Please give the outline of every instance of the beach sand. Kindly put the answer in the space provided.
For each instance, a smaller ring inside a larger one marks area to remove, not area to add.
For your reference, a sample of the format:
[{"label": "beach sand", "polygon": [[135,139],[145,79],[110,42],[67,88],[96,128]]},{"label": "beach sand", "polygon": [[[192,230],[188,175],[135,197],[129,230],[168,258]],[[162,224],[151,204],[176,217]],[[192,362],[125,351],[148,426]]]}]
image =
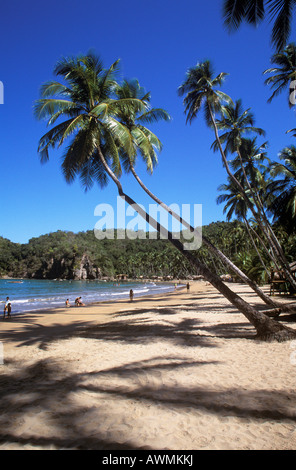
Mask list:
[{"label": "beach sand", "polygon": [[[264,343],[254,340],[255,331],[242,315],[212,287],[203,282],[191,282],[190,292],[183,289],[169,294],[126,301],[108,302],[96,305],[20,315],[0,322],[0,337],[4,351],[4,364],[0,365],[0,449],[75,449],[134,450],[141,449],[166,450],[241,450],[296,449],[296,380],[296,342],[276,343]],[[246,285],[232,284],[231,288],[253,304],[262,305]],[[296,330],[296,317],[282,315],[280,320]]]}]

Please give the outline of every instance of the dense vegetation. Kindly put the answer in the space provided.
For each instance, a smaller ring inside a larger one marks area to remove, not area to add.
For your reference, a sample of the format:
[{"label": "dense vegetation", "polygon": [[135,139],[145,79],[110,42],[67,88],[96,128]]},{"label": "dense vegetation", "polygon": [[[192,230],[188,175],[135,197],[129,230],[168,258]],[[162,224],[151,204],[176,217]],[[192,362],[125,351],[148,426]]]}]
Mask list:
[{"label": "dense vegetation", "polygon": [[[113,277],[120,274],[125,274],[131,278],[149,278],[157,276],[183,278],[190,277],[198,274],[183,256],[166,240],[157,240],[149,239],[148,234],[145,240],[141,239],[108,239],[98,240],[94,235],[94,231],[90,231],[76,233],[65,231],[59,231],[31,239],[27,244],[19,244],[0,237],[0,276],[39,278],[59,278],[72,279],[76,270],[80,265],[85,255],[98,274],[92,274],[87,277]],[[217,222],[203,227],[203,233],[237,265],[242,269],[253,279],[260,283],[268,281],[268,277],[258,257],[244,224],[238,221],[231,222]],[[219,275],[228,274],[229,270],[219,259],[214,257],[203,245],[194,255]],[[296,257],[296,243],[295,235],[289,235],[281,228],[276,231],[286,249],[286,255],[289,261],[294,261]],[[261,252],[267,266],[269,266],[267,257]]]}]

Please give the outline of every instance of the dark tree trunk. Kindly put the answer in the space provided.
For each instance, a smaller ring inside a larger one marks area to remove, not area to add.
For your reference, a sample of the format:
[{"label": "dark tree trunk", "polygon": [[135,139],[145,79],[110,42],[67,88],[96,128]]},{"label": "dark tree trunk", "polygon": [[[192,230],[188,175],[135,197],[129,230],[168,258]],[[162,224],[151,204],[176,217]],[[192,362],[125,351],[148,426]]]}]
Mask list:
[{"label": "dark tree trunk", "polygon": [[[239,277],[244,283],[248,284],[253,291],[268,305],[272,307],[280,307],[275,302],[260,289],[258,285],[254,282],[244,273],[222,252],[217,248],[202,234],[202,241],[212,253],[216,256],[229,267],[231,271]],[[173,217],[186,227],[192,232],[194,232],[194,228],[177,214],[173,211],[164,203],[147,188],[141,180],[135,171],[131,162],[130,161],[130,166],[132,173],[144,191],[156,202],[163,208]]]},{"label": "dark tree trunk", "polygon": [[284,341],[292,338],[296,339],[296,331],[288,328],[267,316],[259,312],[252,306],[226,286],[217,275],[213,273],[204,265],[194,258],[188,250],[185,250],[183,244],[178,240],[173,238],[173,235],[158,222],[154,219],[140,206],[130,197],[124,193],[121,184],[116,176],[109,167],[102,153],[100,148],[97,148],[103,165],[107,173],[117,186],[119,196],[127,202],[140,216],[160,234],[167,238],[188,260],[192,265],[196,267],[201,275],[209,282],[233,305],[243,314],[254,327],[257,332],[256,338],[267,341]]}]

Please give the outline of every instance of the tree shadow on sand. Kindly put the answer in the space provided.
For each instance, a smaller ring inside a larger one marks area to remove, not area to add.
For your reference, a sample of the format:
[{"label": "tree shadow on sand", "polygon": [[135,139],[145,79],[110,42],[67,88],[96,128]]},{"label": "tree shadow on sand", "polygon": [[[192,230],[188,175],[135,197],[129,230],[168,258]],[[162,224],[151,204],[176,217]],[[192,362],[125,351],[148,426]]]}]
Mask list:
[{"label": "tree shadow on sand", "polygon": [[[211,304],[204,301],[201,305],[192,304],[164,307],[151,307],[126,310],[110,315],[110,321],[91,327],[88,322],[80,321],[73,324],[70,318],[67,324],[55,323],[47,326],[29,321],[25,323],[21,329],[10,330],[0,332],[0,341],[15,343],[19,347],[23,346],[38,345],[39,349],[46,350],[50,342],[78,336],[110,341],[121,341],[127,343],[146,343],[164,339],[176,345],[195,347],[214,346],[212,335],[234,338],[254,338],[256,333],[252,326],[242,317],[242,322],[225,324],[221,326],[219,322],[219,313],[238,313],[232,305],[215,306],[214,312],[217,316],[217,324],[213,326],[206,324],[206,315],[204,320],[202,314],[211,311]],[[176,316],[182,309],[182,319]],[[199,315],[198,319],[193,317],[195,311]],[[190,318],[185,318],[188,311]]]},{"label": "tree shadow on sand", "polygon": [[[22,328],[8,331],[0,331],[0,339],[5,345],[5,342],[17,343],[18,347],[34,345],[39,345],[39,349],[46,349],[51,342],[68,338],[72,336],[73,331],[79,331],[89,327],[89,323],[82,321],[73,323],[70,319],[67,324],[54,323],[47,326],[32,322],[27,322]],[[15,323],[13,318],[13,323]]]},{"label": "tree shadow on sand", "polygon": [[201,323],[194,319],[182,319],[177,322],[167,320],[160,322],[153,321],[150,316],[145,317],[130,319],[123,319],[106,323],[102,323],[95,327],[91,327],[77,333],[78,337],[91,338],[106,341],[112,341],[133,344],[146,344],[155,342],[160,340],[164,340],[175,345],[190,347],[215,347],[214,342],[208,337],[199,335],[197,332]]},{"label": "tree shadow on sand", "polygon": [[[219,420],[228,417],[237,417],[248,425],[250,417],[262,424],[269,420],[273,424],[277,421],[295,422],[295,411],[293,405],[296,399],[296,392],[291,393],[271,390],[245,390],[238,387],[218,390],[209,389],[195,385],[190,387],[179,384],[170,385],[164,382],[162,374],[190,368],[198,374],[199,368],[210,363],[205,361],[193,362],[185,358],[167,357],[154,357],[144,361],[135,361],[115,367],[84,373],[72,373],[62,369],[60,365],[46,359],[12,373],[10,369],[0,377],[0,445],[20,447],[27,446],[34,446],[43,448],[70,449],[124,450],[149,449],[149,437],[141,438],[141,428],[134,441],[130,437],[130,427],[126,424],[129,418],[123,405],[126,401],[140,407],[143,413],[147,406],[147,411],[154,407],[159,416],[164,411],[174,411],[181,419],[183,412],[185,417],[191,412],[203,412],[216,416]],[[142,426],[143,422],[138,422],[136,415],[131,417],[133,426]],[[87,405],[76,398],[87,396],[89,400]],[[119,405],[115,409],[108,406],[108,400]],[[113,428],[105,424],[109,417],[111,423],[115,423]],[[121,423],[120,439],[118,435],[118,427]]]}]

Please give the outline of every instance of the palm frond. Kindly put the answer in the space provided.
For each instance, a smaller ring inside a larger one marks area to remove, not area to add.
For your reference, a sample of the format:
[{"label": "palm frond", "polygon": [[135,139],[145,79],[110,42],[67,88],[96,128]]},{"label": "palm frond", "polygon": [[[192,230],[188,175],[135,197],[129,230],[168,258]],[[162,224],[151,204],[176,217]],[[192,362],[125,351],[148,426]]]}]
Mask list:
[{"label": "palm frond", "polygon": [[252,17],[254,21],[259,19],[264,13],[263,1],[255,2],[257,6],[256,8],[252,9],[250,0],[240,0],[242,1],[234,0],[226,0],[223,4],[223,13],[224,23],[229,30],[234,30],[238,29],[244,19],[248,17],[251,23]]},{"label": "palm frond", "polygon": [[154,108],[149,111],[137,117],[137,122],[141,122],[142,124],[146,123],[151,124],[156,123],[162,120],[166,121],[167,122],[171,120],[171,117],[168,112],[160,108]]},{"label": "palm frond", "polygon": [[290,0],[268,0],[270,17],[274,20],[274,24],[272,30],[272,41],[278,51],[282,50],[285,46],[290,35],[291,27],[291,19],[290,21],[293,6],[295,5],[295,2]]},{"label": "palm frond", "polygon": [[59,99],[40,99],[35,102],[34,107],[34,113],[35,117],[39,120],[50,118],[59,111],[66,115],[73,115],[74,112],[78,112],[76,104],[67,100]]}]

